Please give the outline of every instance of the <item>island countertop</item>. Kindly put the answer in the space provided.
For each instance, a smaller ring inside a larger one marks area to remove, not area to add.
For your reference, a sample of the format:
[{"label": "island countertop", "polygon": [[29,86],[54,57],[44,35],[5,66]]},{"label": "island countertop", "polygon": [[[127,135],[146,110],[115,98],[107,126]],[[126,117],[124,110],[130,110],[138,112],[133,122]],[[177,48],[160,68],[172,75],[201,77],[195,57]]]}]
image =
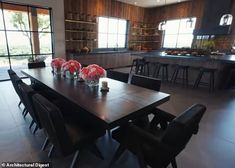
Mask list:
[{"label": "island countertop", "polygon": [[134,54],[132,55],[137,56],[149,58],[158,58],[169,59],[173,59],[182,60],[180,59],[186,60],[184,59],[188,60],[203,61],[213,61],[224,63],[235,63],[235,55],[216,55],[204,56],[200,56],[184,55],[168,55],[163,52],[151,52],[147,53]]}]

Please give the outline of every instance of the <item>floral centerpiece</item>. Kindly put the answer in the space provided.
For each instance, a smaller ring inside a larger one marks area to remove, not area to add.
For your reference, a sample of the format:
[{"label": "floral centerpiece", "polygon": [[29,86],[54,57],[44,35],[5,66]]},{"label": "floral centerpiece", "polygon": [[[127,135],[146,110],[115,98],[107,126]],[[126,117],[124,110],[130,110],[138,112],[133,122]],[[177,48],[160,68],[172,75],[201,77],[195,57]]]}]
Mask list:
[{"label": "floral centerpiece", "polygon": [[91,64],[86,67],[82,68],[81,72],[80,73],[80,77],[85,80],[86,84],[89,86],[97,86],[99,84],[99,80],[101,77],[105,77],[106,75],[106,71],[101,67],[95,64]]},{"label": "floral centerpiece", "polygon": [[78,61],[74,60],[70,60],[62,64],[62,67],[63,73],[65,76],[67,78],[74,79],[72,78],[77,77],[81,69],[81,65]]},{"label": "floral centerpiece", "polygon": [[56,74],[61,74],[61,68],[63,63],[65,63],[65,60],[62,58],[54,58],[56,59],[52,59],[51,63],[52,71]]}]

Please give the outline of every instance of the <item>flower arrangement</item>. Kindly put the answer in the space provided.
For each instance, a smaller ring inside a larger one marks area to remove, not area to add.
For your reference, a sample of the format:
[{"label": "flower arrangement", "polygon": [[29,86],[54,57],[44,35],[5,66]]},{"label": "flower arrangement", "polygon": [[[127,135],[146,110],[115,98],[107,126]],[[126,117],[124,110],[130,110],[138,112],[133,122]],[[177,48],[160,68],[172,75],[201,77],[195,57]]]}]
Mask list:
[{"label": "flower arrangement", "polygon": [[63,58],[54,58],[56,59],[52,59],[51,64],[52,69],[54,73],[59,74],[60,74],[61,70],[62,64],[66,62],[65,61]]},{"label": "flower arrangement", "polygon": [[62,64],[62,67],[63,73],[67,76],[65,77],[72,78],[75,76],[73,75],[78,75],[78,73],[79,73],[81,69],[81,65],[78,61],[74,60],[70,60]]},{"label": "flower arrangement", "polygon": [[99,78],[104,77],[106,76],[106,72],[103,68],[98,65],[94,64],[91,64],[86,67],[82,68],[81,72],[80,73],[80,77],[85,80],[88,85],[90,86],[94,85],[92,86],[98,85],[99,81]]}]

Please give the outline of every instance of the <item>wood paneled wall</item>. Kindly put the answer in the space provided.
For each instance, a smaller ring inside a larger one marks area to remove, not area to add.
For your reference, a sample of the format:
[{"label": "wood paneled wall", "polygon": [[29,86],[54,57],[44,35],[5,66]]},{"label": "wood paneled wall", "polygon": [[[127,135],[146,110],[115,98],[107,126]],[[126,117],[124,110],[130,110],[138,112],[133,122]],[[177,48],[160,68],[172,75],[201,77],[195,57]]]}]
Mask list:
[{"label": "wood paneled wall", "polygon": [[[204,0],[193,0],[166,6],[165,7],[147,8],[136,7],[136,6],[123,3],[113,0],[64,0],[65,13],[70,11],[99,16],[108,16],[121,18],[133,21],[141,22],[158,23],[164,20],[176,19],[188,17],[197,17],[196,29],[200,29],[203,15],[204,7]],[[231,33],[229,35],[221,36],[217,36],[216,43],[217,48],[226,49],[231,49],[231,44],[235,38],[235,1],[233,1],[232,9],[231,10],[234,17]],[[161,46],[157,44],[159,48]],[[157,47],[152,47],[155,48]]]},{"label": "wood paneled wall", "polygon": [[146,9],[140,7],[136,7],[136,6],[123,3],[113,0],[64,0],[65,13],[68,12],[77,12],[81,13],[94,15],[99,16],[107,16],[116,17],[132,21],[136,21],[143,22],[145,17]]}]

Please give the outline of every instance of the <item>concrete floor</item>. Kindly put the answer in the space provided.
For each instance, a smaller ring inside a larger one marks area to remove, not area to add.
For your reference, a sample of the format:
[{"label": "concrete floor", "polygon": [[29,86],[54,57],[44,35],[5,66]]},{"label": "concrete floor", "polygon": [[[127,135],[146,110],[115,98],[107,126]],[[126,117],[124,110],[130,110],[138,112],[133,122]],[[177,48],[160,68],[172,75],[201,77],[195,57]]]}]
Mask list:
[{"label": "concrete floor", "polygon": [[[159,107],[176,115],[177,115],[196,102],[207,106],[207,110],[201,122],[198,134],[193,137],[182,153],[177,157],[178,167],[181,168],[231,168],[235,167],[235,90],[221,90],[210,93],[205,89],[192,90],[191,88],[183,88],[179,85],[173,85],[166,83],[162,83],[161,91],[171,94],[171,97],[170,101]],[[17,104],[19,100],[10,82],[0,82],[0,162],[9,161],[50,161],[55,168],[64,168],[69,167],[73,155],[67,157],[55,156],[49,160],[47,157],[48,148],[45,152],[40,150],[42,144],[45,137],[43,131],[38,131],[35,136],[29,131],[28,127],[31,120],[28,115],[24,120],[21,114],[22,108],[18,108]],[[86,151],[82,152],[78,162],[80,168],[106,168],[118,144],[107,136],[104,136],[99,139],[97,143],[105,159],[106,160],[101,160],[90,153]],[[125,152],[123,156],[115,163],[114,168],[137,168],[138,164],[136,158],[129,152]]]}]

